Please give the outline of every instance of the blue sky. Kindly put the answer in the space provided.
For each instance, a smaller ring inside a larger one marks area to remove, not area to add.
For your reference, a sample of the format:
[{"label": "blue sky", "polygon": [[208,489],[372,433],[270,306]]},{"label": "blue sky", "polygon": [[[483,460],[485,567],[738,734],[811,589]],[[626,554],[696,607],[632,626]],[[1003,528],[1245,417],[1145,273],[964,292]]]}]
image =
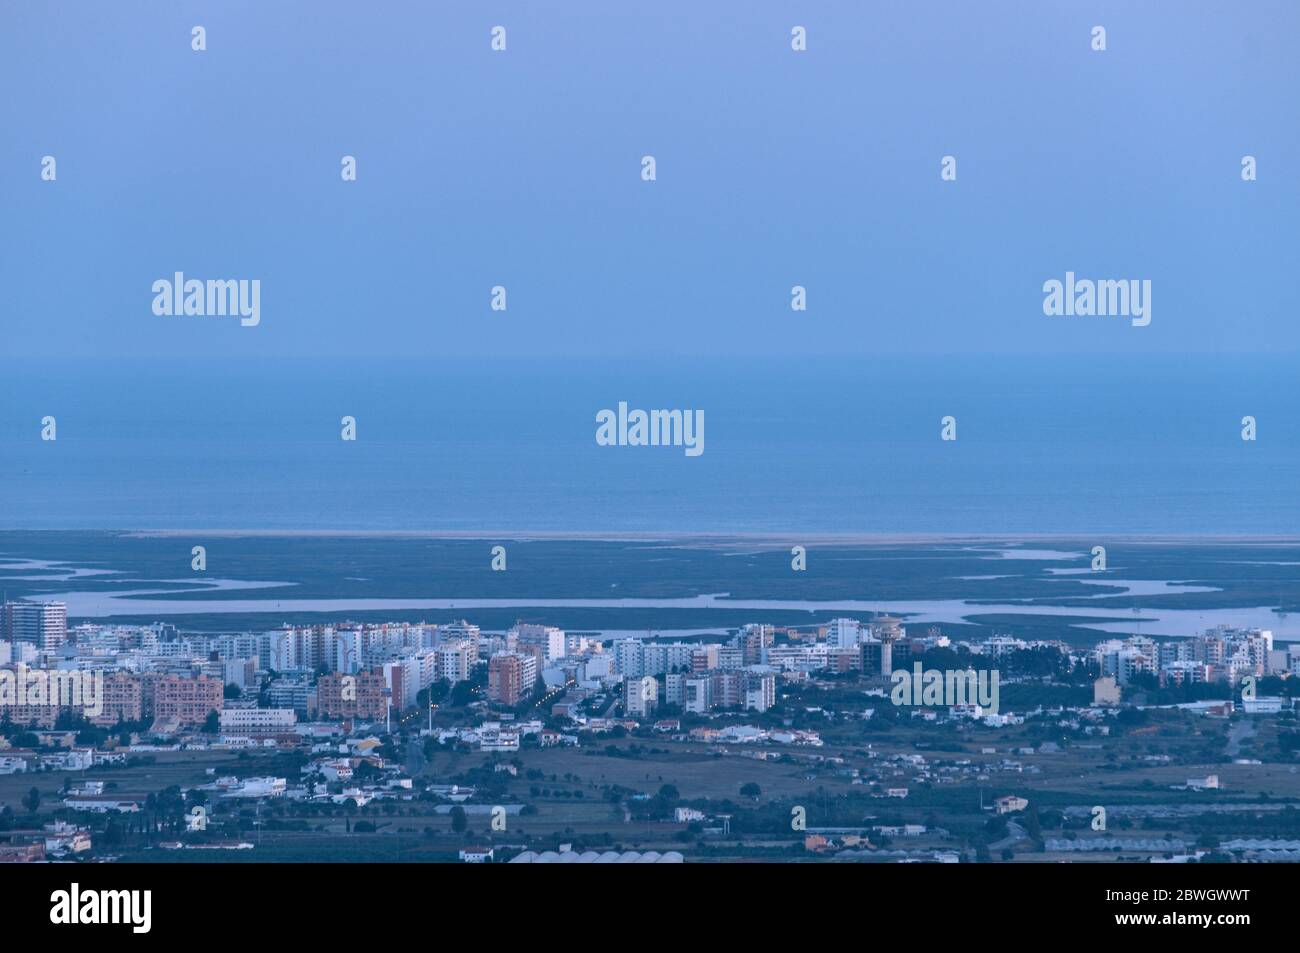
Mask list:
[{"label": "blue sky", "polygon": [[[0,280],[4,287],[0,355],[76,358],[411,358],[429,360],[822,355],[1291,352],[1300,344],[1296,269],[1300,204],[1300,5],[1290,2],[956,2],[869,4],[859,2],[439,3],[232,2],[6,4],[0,14]],[[1153,282],[1153,323],[1142,330],[1118,320],[1045,318],[1041,282],[1069,271],[1100,278],[1147,278]],[[262,325],[154,316],[150,283],[179,270],[192,277],[261,279]],[[808,27],[809,52],[790,51],[791,25]],[[489,311],[489,288],[508,287],[509,311]],[[791,285],[808,287],[809,311],[789,310]],[[958,181],[939,181],[941,155],[958,157]],[[1258,157],[1259,181],[1241,182],[1241,155]],[[359,181],[340,181],[342,155],[358,157]],[[508,52],[489,50],[489,29],[507,26]],[[657,158],[658,182],[640,181],[639,158]],[[43,154],[58,158],[57,182],[39,180]],[[1089,50],[1092,25],[1107,27],[1108,51]],[[207,52],[190,50],[192,25],[207,27]]]}]

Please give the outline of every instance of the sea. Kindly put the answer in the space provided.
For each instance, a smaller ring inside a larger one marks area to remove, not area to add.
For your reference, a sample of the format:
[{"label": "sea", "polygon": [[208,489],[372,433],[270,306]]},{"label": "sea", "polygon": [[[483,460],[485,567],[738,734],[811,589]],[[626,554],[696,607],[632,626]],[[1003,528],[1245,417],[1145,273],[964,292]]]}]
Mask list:
[{"label": "sea", "polygon": [[[1158,534],[1246,536],[1300,535],[1300,377],[1294,356],[1184,355],[795,357],[787,361],[695,358],[585,362],[406,359],[394,361],[61,361],[51,356],[0,361],[0,529],[207,529],[696,534]],[[691,457],[682,447],[598,446],[596,415],[622,402],[631,408],[703,411],[703,453]],[[341,440],[344,416],[356,421],[356,440]],[[1241,439],[1246,416],[1255,420],[1256,440]],[[56,440],[41,439],[46,417],[54,417]],[[954,419],[956,440],[941,439],[945,417]]]}]

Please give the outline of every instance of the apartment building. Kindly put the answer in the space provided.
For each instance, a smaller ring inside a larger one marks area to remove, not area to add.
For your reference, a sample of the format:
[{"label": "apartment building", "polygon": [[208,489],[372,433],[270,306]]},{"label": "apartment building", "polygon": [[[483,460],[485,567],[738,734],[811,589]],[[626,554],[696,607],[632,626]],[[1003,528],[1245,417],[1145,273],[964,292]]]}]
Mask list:
[{"label": "apartment building", "polygon": [[374,669],[353,674],[338,673],[321,676],[317,683],[317,707],[321,716],[333,719],[352,718],[370,721],[381,719],[386,715],[388,705],[387,684],[383,669]]},{"label": "apartment building", "polygon": [[489,658],[488,671],[488,700],[494,703],[509,706],[518,705],[530,695],[537,681],[538,666],[536,657],[530,654],[520,653],[498,653]]},{"label": "apartment building", "polygon": [[67,642],[67,613],[66,604],[59,602],[16,601],[4,603],[0,610],[0,638],[10,642],[31,644],[43,652],[55,652]]},{"label": "apartment building", "polygon": [[173,675],[160,678],[155,686],[154,709],[155,720],[163,722],[174,722],[182,726],[198,726],[203,724],[211,713],[221,711],[223,707],[223,685],[220,680],[206,677],[187,678]]},{"label": "apartment building", "polygon": [[224,709],[220,714],[220,727],[222,733],[231,735],[244,734],[282,733],[292,731],[297,721],[296,712],[291,709],[254,708]]},{"label": "apartment building", "polygon": [[658,704],[658,681],[652,676],[644,676],[639,678],[629,678],[625,680],[625,689],[624,708],[627,716],[643,719],[652,715]]}]

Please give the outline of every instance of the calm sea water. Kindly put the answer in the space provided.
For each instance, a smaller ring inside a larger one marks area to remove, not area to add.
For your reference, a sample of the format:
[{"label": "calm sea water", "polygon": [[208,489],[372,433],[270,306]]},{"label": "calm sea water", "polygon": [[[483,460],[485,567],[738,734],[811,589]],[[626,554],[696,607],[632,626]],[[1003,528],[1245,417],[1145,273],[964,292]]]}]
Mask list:
[{"label": "calm sea water", "polygon": [[[878,361],[518,363],[408,362],[359,364],[302,362],[153,364],[142,362],[66,365],[52,359],[0,366],[0,528],[187,528],[732,532],[1300,534],[1300,393],[1295,358],[882,358]],[[678,448],[607,448],[595,444],[595,414],[622,401],[639,408],[699,408],[705,412],[705,453],[690,459]],[[357,417],[359,440],[349,444],[338,436],[342,415]],[[940,418],[957,417],[958,441],[940,441]],[[1259,440],[1241,441],[1241,417],[1258,419]],[[40,420],[56,416],[58,441],[40,441]]]}]

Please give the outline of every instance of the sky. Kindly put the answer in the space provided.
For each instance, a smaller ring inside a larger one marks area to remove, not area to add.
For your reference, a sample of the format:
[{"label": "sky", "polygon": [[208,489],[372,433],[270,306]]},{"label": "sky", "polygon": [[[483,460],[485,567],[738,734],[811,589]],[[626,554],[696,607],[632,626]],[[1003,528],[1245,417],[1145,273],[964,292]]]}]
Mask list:
[{"label": "sky", "polygon": [[[1300,346],[1295,273],[1300,202],[1300,3],[1283,2],[697,2],[615,4],[592,2],[84,2],[4,4],[0,17],[0,273],[0,359],[273,361],[287,358],[618,362],[629,358],[780,359],[787,356],[1289,353]],[[1152,322],[1044,316],[1042,283],[1066,274],[1152,281]],[[262,323],[153,314],[151,284],[180,270],[188,277],[260,279]],[[1241,156],[1257,157],[1258,181],[1241,181]],[[790,288],[807,287],[808,311],[791,311]],[[807,52],[790,49],[792,25],[807,27]],[[957,180],[940,180],[941,156],[957,157]],[[341,180],[341,156],[357,157],[357,181]],[[641,181],[641,156],[656,157],[657,181]],[[492,286],[507,288],[507,311],[490,310]],[[41,181],[42,156],[57,158],[57,180]],[[1107,50],[1090,49],[1093,26],[1107,28]],[[207,50],[191,50],[192,26],[205,26]],[[506,27],[506,52],[489,48],[495,25]]]}]

